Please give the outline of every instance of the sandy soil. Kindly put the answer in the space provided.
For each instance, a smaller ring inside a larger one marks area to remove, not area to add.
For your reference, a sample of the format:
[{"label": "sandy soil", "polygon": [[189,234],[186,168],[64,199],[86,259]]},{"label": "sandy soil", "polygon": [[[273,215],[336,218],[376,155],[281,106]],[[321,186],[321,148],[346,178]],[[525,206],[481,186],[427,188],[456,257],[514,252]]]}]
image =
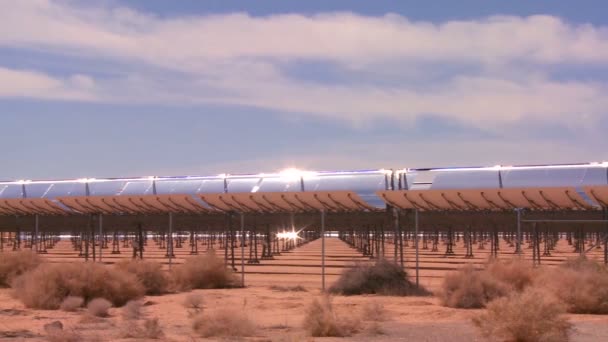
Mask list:
[{"label": "sandy soil", "polygon": [[[317,240],[269,260],[262,261],[262,265],[247,265],[245,273],[247,288],[224,290],[196,290],[204,297],[204,310],[208,312],[224,307],[245,312],[257,325],[256,337],[246,339],[254,341],[310,341],[301,327],[305,309],[312,299],[321,295],[320,258],[320,241]],[[361,323],[361,332],[349,338],[315,338],[314,341],[369,341],[483,341],[471,323],[471,318],[481,311],[443,308],[435,297],[409,297],[355,296],[349,297],[335,296],[333,301],[337,314],[343,317],[357,318],[362,316],[362,307],[368,303],[377,302],[383,305],[389,318],[378,323],[382,334],[372,333],[369,328],[373,324],[363,319]],[[70,313],[59,311],[29,310],[10,296],[11,289],[0,289],[0,341],[45,341],[43,325],[58,320],[68,329],[74,329],[83,336],[83,340],[112,341],[130,341],[134,339],[121,339],[121,332],[129,328],[132,323],[123,319],[120,308],[111,309],[110,317],[91,322],[82,322],[83,312]],[[183,305],[187,293],[144,298],[147,303],[143,310],[146,318],[158,318],[168,341],[203,341],[192,332],[190,313]],[[442,252],[423,251],[421,258],[421,283],[436,291],[444,274],[465,262],[484,263],[489,251],[475,249],[476,257],[472,259],[463,259],[464,251],[459,243],[456,256],[444,257]],[[356,261],[368,260],[336,238],[327,238],[327,285],[331,284],[337,278],[344,266]],[[568,315],[569,319],[575,324],[572,341],[608,341],[608,316]],[[62,242],[45,256],[54,262],[73,262],[77,260],[68,242]],[[544,259],[549,264],[558,262],[574,255],[572,248],[561,241],[553,255]],[[307,292],[278,291],[270,289],[271,285],[291,286],[303,285]],[[150,257],[166,262],[161,251],[150,248],[146,251]],[[184,248],[173,262],[180,262],[188,255],[188,249]],[[406,252],[408,265],[413,262],[413,248],[407,247]],[[117,257],[128,257],[124,255],[104,255],[104,262],[115,261]],[[509,258],[512,251],[505,246],[502,257]],[[592,257],[599,257],[602,251],[593,251]],[[386,254],[392,256],[392,250],[387,249]],[[8,337],[12,331],[18,337]]]}]

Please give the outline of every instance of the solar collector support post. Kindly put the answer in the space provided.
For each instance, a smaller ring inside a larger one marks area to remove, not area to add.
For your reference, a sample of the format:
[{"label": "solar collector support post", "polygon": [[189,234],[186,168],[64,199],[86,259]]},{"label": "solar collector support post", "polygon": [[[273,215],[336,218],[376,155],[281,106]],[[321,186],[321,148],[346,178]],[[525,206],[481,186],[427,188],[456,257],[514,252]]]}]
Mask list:
[{"label": "solar collector support post", "polygon": [[95,245],[96,241],[95,230],[95,224],[94,224],[96,217],[93,213],[89,216],[91,217],[90,230],[91,248],[92,252],[93,262],[97,261],[96,260],[96,249]]},{"label": "solar collector support post", "polygon": [[521,232],[521,215],[522,209],[517,207],[516,211],[517,215],[517,230],[516,249],[516,253],[520,256],[522,255],[521,240],[522,237]]},{"label": "solar collector support post", "polygon": [[37,214],[35,214],[35,231],[34,238],[32,242],[33,248],[36,254],[37,253],[39,252],[38,243],[39,225],[39,215]]},{"label": "solar collector support post", "polygon": [[100,238],[99,247],[99,261],[101,264],[102,260],[102,250],[105,239],[103,233],[103,218],[101,213],[98,214],[99,226],[99,234]]},{"label": "solar collector support post", "polygon": [[415,227],[415,273],[416,287],[419,288],[419,245],[418,241],[419,223],[419,218],[418,209],[414,209]]},{"label": "solar collector support post", "polygon": [[606,227],[604,234],[605,234],[604,239],[604,264],[608,265],[608,207],[604,207],[603,210],[603,219],[607,221],[605,225]]},{"label": "solar collector support post", "polygon": [[394,218],[395,230],[396,238],[393,240],[396,242],[394,247],[395,249],[395,261],[396,263],[398,258],[400,266],[404,268],[404,263],[403,244],[401,227],[400,222],[400,211],[398,207],[393,207]]},{"label": "solar collector support post", "polygon": [[325,284],[325,209],[321,209],[321,242],[322,246],[321,257],[322,271],[321,269],[322,281],[322,289],[324,292],[326,287]]},{"label": "solar collector support post", "polygon": [[81,233],[82,239],[84,239],[85,249],[84,255],[85,259],[85,261],[88,261],[89,255],[89,245],[90,241],[89,236],[92,225],[92,218],[90,214],[88,216],[88,220],[87,227],[88,229]]},{"label": "solar collector support post", "polygon": [[241,275],[241,286],[245,288],[245,218],[244,213],[241,212],[240,216],[241,222]]},{"label": "solar collector support post", "polygon": [[173,216],[172,212],[169,212],[169,224],[168,231],[169,229],[167,240],[167,255],[169,259],[169,268],[170,270],[172,266],[173,248],[172,233],[173,235]]}]

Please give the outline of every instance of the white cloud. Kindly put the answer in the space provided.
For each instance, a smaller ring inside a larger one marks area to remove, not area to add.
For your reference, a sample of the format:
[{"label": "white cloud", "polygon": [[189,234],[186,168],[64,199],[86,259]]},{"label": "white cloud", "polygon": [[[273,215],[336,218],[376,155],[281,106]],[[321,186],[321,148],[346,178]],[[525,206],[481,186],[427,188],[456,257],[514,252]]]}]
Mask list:
[{"label": "white cloud", "polygon": [[0,97],[31,97],[47,99],[78,100],[92,100],[94,95],[83,90],[83,84],[87,78],[81,75],[75,75],[72,79],[66,80],[52,77],[43,73],[25,70],[14,70],[0,67]]},{"label": "white cloud", "polygon": [[[68,3],[44,0],[10,2],[0,12],[0,46],[41,50],[71,58],[81,55],[93,60],[119,61],[128,65],[120,71],[126,76],[107,79],[94,79],[86,75],[76,75],[63,81],[35,72],[21,73],[21,88],[0,91],[0,96],[66,97],[66,88],[75,88],[89,99],[114,102],[211,103],[246,105],[286,112],[295,112],[362,122],[380,117],[406,121],[426,113],[440,114],[488,129],[527,118],[592,126],[608,107],[606,80],[560,81],[552,79],[547,66],[580,64],[608,67],[608,27],[572,24],[551,16],[514,17],[498,16],[473,20],[438,23],[414,22],[396,14],[374,17],[345,13],[325,13],[309,16],[294,14],[254,17],[244,14],[236,14],[163,18],[125,8],[76,7]],[[331,84],[290,76],[283,67],[300,61],[322,61],[352,73],[383,74],[388,69],[404,75],[416,73],[416,80],[406,77],[398,78],[390,86],[362,81],[355,83],[344,81]],[[454,71],[421,85],[420,81],[438,65],[473,65],[476,70]],[[154,69],[153,73],[136,73],[127,67],[136,64],[144,64]],[[528,64],[533,72],[524,75],[518,65]]]},{"label": "white cloud", "polygon": [[413,22],[402,16],[391,14],[379,17],[371,17],[348,13],[328,13],[309,16],[294,14],[254,17],[242,13],[222,15],[162,18],[124,8],[78,8],[59,2],[44,0],[24,0],[4,7],[1,16],[0,43],[21,46],[33,45],[38,46],[74,48],[83,53],[103,53],[128,56],[160,63],[177,62],[189,63],[196,59],[221,59],[261,57],[292,59],[306,58],[334,60],[343,63],[376,62],[380,60],[413,59],[446,61],[463,60],[487,63],[502,63],[520,59],[546,63],[608,63],[608,28],[589,25],[573,25],[555,17],[538,15],[527,17],[499,16],[467,21],[453,21],[437,24],[426,22]]},{"label": "white cloud", "polygon": [[160,170],[168,174],[209,174],[230,173],[235,174],[278,171],[286,168],[293,167],[304,170],[324,171],[329,170],[391,169],[460,166],[527,165],[533,164],[586,162],[608,160],[608,153],[600,146],[581,147],[565,142],[538,142],[513,140],[509,141],[487,140],[463,140],[461,141],[451,141],[448,145],[444,142],[414,141],[402,142],[401,146],[407,146],[406,154],[395,150],[395,145],[382,143],[358,144],[349,143],[325,148],[321,151],[314,151],[295,155],[275,153],[271,156],[260,155],[250,159],[241,158],[237,161],[230,161],[214,163],[206,163],[198,168]]}]

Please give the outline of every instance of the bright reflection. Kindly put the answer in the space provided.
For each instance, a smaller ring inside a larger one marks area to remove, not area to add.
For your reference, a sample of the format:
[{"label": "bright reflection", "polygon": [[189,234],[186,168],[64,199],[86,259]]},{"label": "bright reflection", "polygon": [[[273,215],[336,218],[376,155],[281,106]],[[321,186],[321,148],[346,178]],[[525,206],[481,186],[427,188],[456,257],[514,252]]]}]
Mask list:
[{"label": "bright reflection", "polygon": [[300,170],[296,168],[288,168],[280,171],[279,174],[282,177],[293,180],[299,178],[303,176],[308,176],[315,175],[316,173],[312,171],[308,171]]},{"label": "bright reflection", "polygon": [[284,232],[279,232],[277,233],[277,237],[280,239],[292,240],[296,240],[299,238],[298,233],[299,232],[293,231],[282,231]]}]

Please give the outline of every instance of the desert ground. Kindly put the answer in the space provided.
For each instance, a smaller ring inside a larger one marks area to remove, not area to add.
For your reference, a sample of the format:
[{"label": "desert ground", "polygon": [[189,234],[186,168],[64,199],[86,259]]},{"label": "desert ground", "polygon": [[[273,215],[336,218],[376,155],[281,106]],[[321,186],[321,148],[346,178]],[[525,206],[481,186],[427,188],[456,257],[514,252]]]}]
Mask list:
[{"label": "desert ground", "polygon": [[[441,306],[437,297],[403,297],[370,295],[356,296],[331,296],[337,316],[358,319],[362,330],[351,337],[337,338],[308,337],[302,325],[306,308],[314,298],[321,297],[321,240],[318,239],[276,256],[274,260],[262,260],[259,265],[245,265],[245,289],[202,290],[158,296],[144,297],[143,315],[147,318],[157,318],[164,333],[163,341],[204,341],[192,329],[192,312],[182,304],[193,293],[202,295],[204,312],[223,308],[230,308],[246,314],[256,325],[255,335],[243,340],[260,341],[478,341],[484,341],[470,320],[484,310],[453,309]],[[66,330],[77,331],[83,341],[133,341],[133,338],[123,338],[124,332],[133,328],[133,321],[126,320],[122,314],[122,308],[111,308],[109,317],[92,320],[83,320],[83,311],[67,312],[56,310],[30,310],[11,296],[11,289],[0,289],[0,341],[46,341],[44,325],[59,320]],[[439,291],[445,274],[467,263],[483,264],[489,256],[489,246],[483,249],[474,248],[475,258],[464,259],[465,252],[461,241],[456,246],[454,255],[445,257],[442,248],[437,252],[420,250],[420,280],[422,285],[434,292]],[[337,238],[326,238],[326,283],[329,287],[349,264],[370,260]],[[567,314],[574,327],[571,341],[608,341],[608,316]],[[83,262],[74,251],[69,241],[61,241],[44,256],[50,263]],[[561,239],[551,256],[543,256],[543,264],[554,265],[578,254]],[[162,262],[169,268],[168,261],[164,256],[165,251],[150,243],[146,250],[145,258]],[[113,255],[104,249],[103,262],[110,264],[122,258],[130,258],[131,250],[124,248],[122,254]],[[371,317],[363,312],[370,303],[379,303],[383,307],[384,317]],[[414,249],[411,243],[405,248],[406,264],[409,276],[413,277]],[[189,248],[175,249],[176,257],[171,264],[179,264],[189,256]],[[501,242],[501,258],[513,258],[513,248]],[[601,259],[603,251],[597,248],[589,253],[590,258]],[[394,257],[390,243],[385,252],[388,259]],[[531,250],[524,246],[524,258],[531,259]],[[302,286],[305,291],[293,291],[294,286]],[[237,270],[240,271],[240,254],[237,254]],[[223,251],[217,250],[218,255],[223,255]]]}]

